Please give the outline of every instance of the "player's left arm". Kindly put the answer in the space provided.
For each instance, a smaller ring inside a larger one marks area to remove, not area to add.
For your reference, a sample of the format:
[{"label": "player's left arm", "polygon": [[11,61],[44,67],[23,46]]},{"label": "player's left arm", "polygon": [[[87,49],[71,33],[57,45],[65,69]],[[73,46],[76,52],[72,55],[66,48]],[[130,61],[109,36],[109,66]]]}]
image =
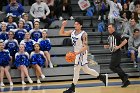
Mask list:
[{"label": "player's left arm", "polygon": [[82,37],[83,45],[81,49],[80,48],[79,52],[76,52],[76,54],[79,54],[86,51],[88,48],[88,37],[87,33],[84,33]]}]

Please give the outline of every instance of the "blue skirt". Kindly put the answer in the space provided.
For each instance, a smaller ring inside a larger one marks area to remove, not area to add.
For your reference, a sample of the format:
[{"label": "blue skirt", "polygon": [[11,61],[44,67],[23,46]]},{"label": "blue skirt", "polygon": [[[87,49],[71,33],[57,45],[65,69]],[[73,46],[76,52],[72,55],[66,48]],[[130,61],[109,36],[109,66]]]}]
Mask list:
[{"label": "blue skirt", "polygon": [[43,65],[44,67],[45,59],[43,56],[44,55],[38,54],[36,54],[32,56],[31,59],[31,64],[36,65],[37,64],[42,67]]},{"label": "blue skirt", "polygon": [[28,67],[30,65],[30,61],[29,60],[26,56],[20,55],[18,55],[15,60],[14,65],[17,67],[21,66],[19,65],[24,65]]}]

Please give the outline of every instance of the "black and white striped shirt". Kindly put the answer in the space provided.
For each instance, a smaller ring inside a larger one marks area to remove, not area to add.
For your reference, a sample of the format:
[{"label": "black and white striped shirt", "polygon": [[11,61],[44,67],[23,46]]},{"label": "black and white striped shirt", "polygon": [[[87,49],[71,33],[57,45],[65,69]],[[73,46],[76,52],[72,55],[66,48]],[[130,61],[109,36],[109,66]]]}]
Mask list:
[{"label": "black and white striped shirt", "polygon": [[[120,36],[122,35],[116,32],[113,32],[110,36],[109,34],[108,40],[109,48],[111,52],[115,52],[116,50],[115,51],[115,46],[119,46],[119,45],[122,43],[120,42],[125,40],[125,38]],[[119,50],[120,50],[120,49],[119,48]]]}]

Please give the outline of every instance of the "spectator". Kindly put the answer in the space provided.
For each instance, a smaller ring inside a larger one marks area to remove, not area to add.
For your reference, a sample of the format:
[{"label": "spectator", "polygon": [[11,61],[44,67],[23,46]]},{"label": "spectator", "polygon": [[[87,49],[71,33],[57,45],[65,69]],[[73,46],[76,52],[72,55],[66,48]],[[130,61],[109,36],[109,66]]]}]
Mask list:
[{"label": "spectator", "polygon": [[6,6],[7,5],[7,1],[9,0],[0,0],[0,14],[3,13],[2,10],[3,6]]},{"label": "spectator", "polygon": [[49,18],[53,19],[58,18],[59,18],[59,14],[57,10],[57,9],[59,5],[59,0],[41,0],[47,4],[50,10]]},{"label": "spectator", "polygon": [[24,40],[21,41],[20,44],[24,44],[25,46],[26,53],[27,51],[29,54],[34,50],[33,46],[35,43],[35,41],[31,39],[30,38],[30,34],[31,33],[27,32],[25,34]]},{"label": "spectator", "polygon": [[7,24],[4,22],[2,22],[1,25],[2,32],[1,30],[0,35],[0,39],[2,39],[4,41],[8,39],[8,32],[6,31],[7,27],[6,28]]},{"label": "spectator", "polygon": [[105,2],[103,1],[105,0],[101,0],[101,3],[99,4],[100,8],[99,12],[99,16],[98,20],[102,20],[100,19],[106,20],[106,16],[107,6]]},{"label": "spectator", "polygon": [[138,28],[139,30],[140,28],[140,26],[139,26],[134,18],[130,19],[130,24],[125,28],[123,34],[121,35],[127,38],[131,37],[132,35],[133,37],[133,33],[134,29]]},{"label": "spectator", "polygon": [[51,43],[49,38],[48,37],[46,30],[45,29],[42,33],[42,38],[39,39],[38,42],[40,44],[40,48],[42,52],[43,51],[47,59],[47,61],[49,62],[45,63],[46,67],[48,67],[48,64],[46,63],[50,62],[49,63],[50,68],[53,68],[53,64],[52,64],[49,51],[50,51],[51,47]]},{"label": "spectator", "polygon": [[125,11],[126,14],[126,18],[129,20],[131,17],[131,13],[128,9],[128,4],[126,2],[123,6],[123,10],[121,12],[121,17]]},{"label": "spectator", "polygon": [[41,22],[37,19],[35,19],[34,26],[35,27],[28,32],[31,34],[31,39],[32,39],[37,42],[39,38],[42,38],[42,31],[39,27],[40,23],[38,22]]},{"label": "spectator", "polygon": [[128,4],[126,2],[123,6],[123,10],[121,11],[122,23],[122,33],[123,33],[125,28],[129,25],[129,20],[131,17],[131,13],[128,9]]},{"label": "spectator", "polygon": [[7,30],[9,31],[11,29],[16,29],[17,27],[17,25],[15,21],[14,23],[13,15],[9,14],[7,16],[8,23],[7,21]]},{"label": "spectator", "polygon": [[128,51],[129,49],[128,54],[129,56],[130,54],[131,60],[134,64],[134,67],[137,67],[136,60],[136,59],[138,52],[138,48],[140,45],[140,30],[138,29],[134,29],[133,36],[129,38],[128,43]]},{"label": "spectator", "polygon": [[24,28],[24,23],[25,23],[24,19],[20,19],[19,22],[18,27],[19,28],[15,29],[14,28],[15,38],[18,42],[18,43],[22,42],[20,41],[23,40],[26,32],[28,31],[25,29]]},{"label": "spectator", "polygon": [[24,11],[24,9],[22,5],[15,0],[11,0],[10,5],[9,3],[6,7],[6,13],[9,14],[7,13],[11,13],[15,16],[13,17],[21,17],[21,16]]},{"label": "spectator", "polygon": [[[45,23],[48,24],[44,27],[48,28],[50,25],[52,21],[48,18],[49,13],[50,15],[50,10],[47,4],[43,2],[40,1],[42,0],[36,0],[36,3],[35,3],[31,6],[30,13],[34,18],[36,18],[40,19],[40,21]],[[45,13],[46,11],[46,15]]]},{"label": "spectator", "polygon": [[22,16],[22,17],[25,21],[24,28],[29,32],[32,28],[33,30],[33,24],[30,20],[29,22],[29,15],[27,13],[23,13]]},{"label": "spectator", "polygon": [[134,12],[135,11],[134,0],[129,4],[129,11]]},{"label": "spectator", "polygon": [[138,15],[138,20],[140,25],[140,0],[136,0],[134,3],[135,7],[135,11],[136,11]]},{"label": "spectator", "polygon": [[123,33],[125,28],[129,25],[129,21],[127,16],[127,12],[125,11],[123,12],[122,13],[122,33]]},{"label": "spectator", "polygon": [[69,15],[71,20],[73,20],[74,19],[72,15],[72,7],[70,6],[71,2],[71,0],[60,0],[60,4],[58,8],[57,13],[59,13],[59,17],[60,15],[59,20],[62,20],[63,19],[62,14],[64,12],[69,14],[67,15]]},{"label": "spectator", "polygon": [[32,63],[34,70],[35,68],[35,72],[37,77],[37,83],[41,83],[39,77],[40,77],[40,75],[43,80],[45,78],[45,74],[44,76],[41,70],[41,67],[44,66],[45,61],[47,60],[43,52],[44,51],[40,51],[40,47],[38,43],[35,43],[34,46],[34,50],[36,51],[31,52],[30,57],[31,61],[31,65]]},{"label": "spectator", "polygon": [[114,23],[114,19],[119,20],[120,18],[120,11],[122,11],[122,5],[119,3],[117,3],[117,0],[112,1],[110,0],[106,0],[110,7],[110,11],[108,16],[109,20],[109,23]]},{"label": "spectator", "polygon": [[20,70],[21,74],[22,85],[25,85],[26,84],[24,80],[25,76],[26,76],[29,82],[29,83],[33,83],[33,82],[30,77],[28,71],[27,67],[28,67],[30,63],[29,59],[29,55],[26,51],[25,53],[25,46],[26,45],[22,44],[20,45],[19,46],[19,53],[18,51],[15,55],[15,63],[14,61],[15,66],[19,69],[17,70]]},{"label": "spectator", "polygon": [[132,12],[131,14],[131,18],[133,18],[137,21],[138,20],[138,16],[137,12]]}]

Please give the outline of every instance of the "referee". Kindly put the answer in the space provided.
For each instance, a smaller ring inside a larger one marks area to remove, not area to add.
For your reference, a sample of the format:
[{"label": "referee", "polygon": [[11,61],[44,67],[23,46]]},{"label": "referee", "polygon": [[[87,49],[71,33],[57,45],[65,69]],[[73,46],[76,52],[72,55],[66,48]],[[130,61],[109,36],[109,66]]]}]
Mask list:
[{"label": "referee", "polygon": [[109,24],[108,27],[108,31],[110,35],[109,34],[108,41],[108,45],[104,45],[104,48],[109,48],[111,52],[111,56],[110,69],[114,72],[118,74],[122,81],[122,86],[120,87],[124,88],[122,87],[127,87],[130,83],[130,81],[128,79],[128,75],[126,74],[125,73],[121,68],[120,66],[121,58],[121,49],[127,42],[127,40],[123,37],[121,37],[121,34],[117,33],[115,30],[115,28],[113,24]]}]

